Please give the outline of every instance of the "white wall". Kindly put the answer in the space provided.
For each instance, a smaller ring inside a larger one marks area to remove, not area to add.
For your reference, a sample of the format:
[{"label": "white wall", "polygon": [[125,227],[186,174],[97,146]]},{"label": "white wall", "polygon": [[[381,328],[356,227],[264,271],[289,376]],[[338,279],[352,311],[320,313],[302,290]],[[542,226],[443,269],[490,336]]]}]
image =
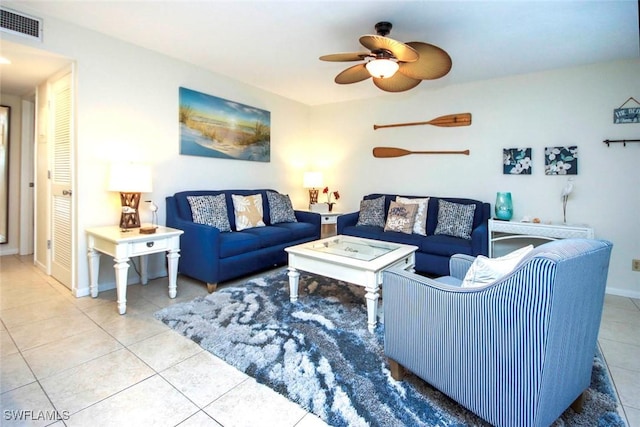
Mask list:
[{"label": "white wall", "polygon": [[[578,145],[579,172],[575,179],[575,189],[568,202],[567,222],[590,224],[598,237],[614,242],[607,292],[640,297],[640,273],[631,271],[631,259],[640,257],[640,174],[638,170],[640,144],[612,145],[609,149],[602,141],[606,139],[640,139],[640,124],[613,125],[613,111],[631,96],[640,100],[640,60],[600,64],[452,86],[433,91],[415,91],[381,97],[376,101],[351,102],[317,107],[312,110],[311,127],[316,155],[326,161],[325,174],[331,187],[341,190],[340,211],[356,211],[362,195],[374,192],[385,192],[423,195],[471,197],[495,204],[496,191],[511,191],[514,202],[514,220],[529,215],[547,221],[562,221],[562,204],[559,196],[567,178],[560,176],[546,176],[544,172],[544,147]],[[533,174],[529,176],[509,176],[502,173],[502,149],[514,147],[533,147]],[[429,120],[442,114],[472,112],[472,125],[468,127],[441,128],[427,125],[373,130],[373,124],[403,123]],[[414,150],[471,150],[471,155],[414,155],[391,159],[375,159],[370,151],[377,146],[391,146]]]}]

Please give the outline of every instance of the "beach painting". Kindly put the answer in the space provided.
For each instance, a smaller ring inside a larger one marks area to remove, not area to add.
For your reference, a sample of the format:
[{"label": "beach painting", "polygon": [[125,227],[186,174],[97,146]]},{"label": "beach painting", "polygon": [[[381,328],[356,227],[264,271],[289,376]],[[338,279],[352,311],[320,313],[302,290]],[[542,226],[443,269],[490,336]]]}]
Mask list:
[{"label": "beach painting", "polygon": [[180,154],[218,158],[266,162],[270,162],[270,112],[264,110],[189,89],[180,87],[179,96]]}]

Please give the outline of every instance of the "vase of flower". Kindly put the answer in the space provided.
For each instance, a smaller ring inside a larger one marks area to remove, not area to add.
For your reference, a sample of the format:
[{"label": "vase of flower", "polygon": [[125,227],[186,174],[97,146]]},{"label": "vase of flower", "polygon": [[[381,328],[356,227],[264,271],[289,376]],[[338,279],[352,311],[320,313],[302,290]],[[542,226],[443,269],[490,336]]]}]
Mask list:
[{"label": "vase of flower", "polygon": [[325,187],[323,190],[323,194],[326,194],[327,200],[326,204],[327,202],[329,212],[332,212],[333,208],[333,206],[337,203],[332,201],[331,199],[333,195],[333,198],[337,201],[340,197],[340,195],[338,191],[336,191],[330,192],[329,188]]},{"label": "vase of flower", "polygon": [[496,219],[509,221],[513,215],[513,208],[511,194],[510,192],[498,192],[496,198],[494,210]]}]

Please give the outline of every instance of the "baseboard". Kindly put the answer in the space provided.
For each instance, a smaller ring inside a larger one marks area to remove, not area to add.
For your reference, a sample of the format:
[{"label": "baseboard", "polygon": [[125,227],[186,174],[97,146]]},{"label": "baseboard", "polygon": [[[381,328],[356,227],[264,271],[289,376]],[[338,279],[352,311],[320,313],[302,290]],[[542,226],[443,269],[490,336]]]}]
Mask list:
[{"label": "baseboard", "polygon": [[640,292],[638,291],[632,291],[625,289],[621,289],[617,288],[607,287],[606,290],[606,294],[632,298],[636,299],[640,299]]},{"label": "baseboard", "polygon": [[9,249],[0,249],[0,256],[13,255],[17,255],[18,253],[18,248],[11,248]]}]

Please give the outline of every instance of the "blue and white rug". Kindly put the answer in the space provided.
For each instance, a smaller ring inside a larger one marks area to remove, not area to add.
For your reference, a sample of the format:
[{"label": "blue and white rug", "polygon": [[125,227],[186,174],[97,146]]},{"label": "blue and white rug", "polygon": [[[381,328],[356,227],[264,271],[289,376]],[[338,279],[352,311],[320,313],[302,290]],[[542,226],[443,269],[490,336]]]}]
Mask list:
[{"label": "blue and white rug", "polygon": [[[332,426],[484,426],[488,424],[415,376],[407,375],[401,383],[391,377],[383,350],[383,325],[379,324],[374,334],[369,333],[366,326],[366,309],[363,288],[326,278],[302,273],[300,277],[299,300],[290,304],[287,271],[282,270],[240,285],[223,287],[213,293],[186,303],[175,304],[157,312],[155,316],[169,326],[217,356],[315,414]],[[606,368],[596,353],[591,386],[588,390],[583,412],[578,414],[569,408],[553,426],[625,426],[616,411],[616,400]]]}]

